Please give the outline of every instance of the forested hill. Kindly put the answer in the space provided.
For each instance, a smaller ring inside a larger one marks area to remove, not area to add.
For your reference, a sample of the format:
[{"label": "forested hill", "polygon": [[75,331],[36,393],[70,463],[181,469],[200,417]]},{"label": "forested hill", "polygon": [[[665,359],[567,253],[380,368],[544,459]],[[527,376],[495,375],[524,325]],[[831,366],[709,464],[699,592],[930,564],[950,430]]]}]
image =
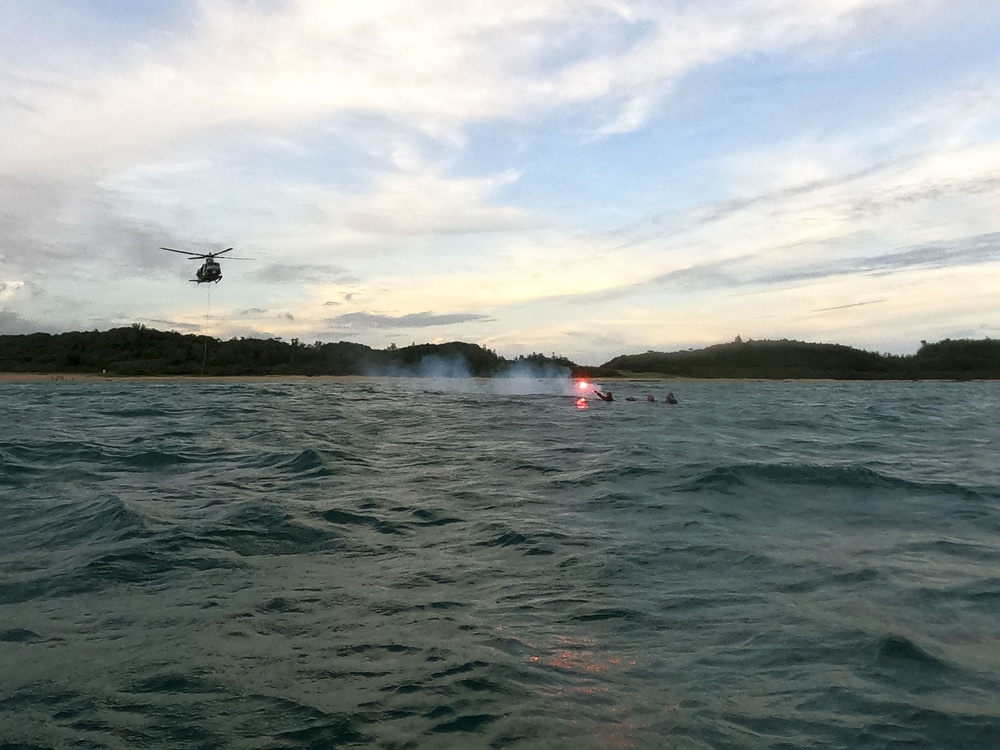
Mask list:
[{"label": "forested hill", "polygon": [[0,336],[0,372],[105,374],[123,376],[188,375],[230,376],[243,375],[364,375],[469,376],[481,377],[510,373],[524,373],[539,377],[567,376],[575,365],[565,358],[532,354],[507,361],[491,350],[469,343],[425,344],[379,350],[351,342],[304,344],[294,340],[240,338],[223,341],[210,337],[155,330],[138,325],[102,331]]},{"label": "forested hill", "polygon": [[1000,340],[946,340],[935,343],[923,343],[915,355],[894,355],[873,353],[842,345],[800,342],[791,340],[734,342],[700,349],[665,353],[651,351],[644,354],[618,356],[601,367],[624,374],[654,374],[673,377],[795,379],[811,378],[850,379],[1000,379]]},{"label": "forested hill", "polygon": [[377,349],[351,342],[304,344],[294,340],[238,338],[225,341],[205,336],[160,331],[137,325],[105,331],[0,336],[0,372],[29,373],[79,373],[127,376],[184,375],[232,376],[243,375],[396,375],[456,377],[469,376],[483,377],[522,374],[538,377],[584,376],[588,377],[639,376],[774,379],[819,378],[850,379],[1000,379],[1000,340],[948,340],[922,344],[916,355],[898,356],[874,353],[839,345],[787,341],[740,341],[694,350],[619,356],[598,367],[579,366],[564,357],[533,354],[508,360],[479,345],[457,342]]}]

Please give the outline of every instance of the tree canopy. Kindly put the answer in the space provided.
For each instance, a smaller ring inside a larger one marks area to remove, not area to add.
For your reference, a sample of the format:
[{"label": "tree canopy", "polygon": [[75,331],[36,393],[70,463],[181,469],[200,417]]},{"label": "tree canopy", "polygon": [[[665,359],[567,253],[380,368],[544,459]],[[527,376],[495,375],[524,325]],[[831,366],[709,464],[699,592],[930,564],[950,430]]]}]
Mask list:
[{"label": "tree canopy", "polygon": [[842,345],[784,340],[736,341],[695,350],[620,355],[597,367],[581,366],[564,357],[534,353],[509,360],[482,346],[458,341],[377,349],[351,342],[305,344],[294,340],[239,338],[221,340],[207,336],[160,331],[137,324],[105,331],[0,335],[0,371],[20,373],[103,373],[115,376],[198,375],[221,376],[256,375],[372,375],[455,377],[488,377],[520,374],[538,377],[662,377],[788,379],[811,378],[852,379],[1000,379],[1000,341],[991,339],[924,342],[914,355],[879,354]]},{"label": "tree canopy", "polygon": [[916,354],[907,356],[875,353],[837,344],[803,342],[788,340],[743,341],[739,338],[731,343],[715,345],[703,349],[672,352],[654,352],[616,357],[602,366],[624,374],[653,373],[666,376],[703,378],[824,379],[1000,379],[1000,340],[946,340],[933,344],[923,343]]},{"label": "tree canopy", "polygon": [[536,376],[568,375],[574,363],[537,354],[508,361],[482,346],[460,342],[441,344],[423,344],[377,350],[362,344],[348,342],[303,344],[297,340],[238,338],[223,341],[212,337],[161,331],[137,324],[102,332],[98,331],[0,336],[0,372],[102,373],[121,376],[190,375],[230,376],[245,375],[380,375],[456,377],[463,376],[485,377],[504,374],[530,362]]}]

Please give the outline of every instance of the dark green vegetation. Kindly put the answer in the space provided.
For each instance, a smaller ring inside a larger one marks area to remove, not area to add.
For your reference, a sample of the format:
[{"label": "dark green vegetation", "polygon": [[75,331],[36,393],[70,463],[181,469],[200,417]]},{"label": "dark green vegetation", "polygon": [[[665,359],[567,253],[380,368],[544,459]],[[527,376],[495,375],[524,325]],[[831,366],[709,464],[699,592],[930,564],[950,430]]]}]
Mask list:
[{"label": "dark green vegetation", "polygon": [[873,353],[841,345],[789,341],[737,341],[701,349],[666,353],[654,352],[616,357],[603,366],[623,374],[641,374],[654,373],[673,377],[795,379],[820,378],[851,380],[896,379],[1000,379],[1000,340],[946,340],[931,344],[923,342],[915,355],[894,355]]},{"label": "dark green vegetation", "polygon": [[536,354],[508,360],[478,345],[464,343],[426,344],[380,350],[350,342],[303,344],[294,338],[289,344],[278,339],[256,339],[242,338],[223,341],[210,337],[158,331],[138,324],[106,331],[74,332],[52,335],[45,333],[0,336],[0,372],[80,373],[128,376],[185,375],[237,376],[242,375],[352,375],[487,376],[523,372],[538,376],[566,376],[574,364],[567,359]]},{"label": "dark green vegetation", "polygon": [[873,353],[841,345],[787,341],[740,341],[694,350],[619,356],[599,367],[581,367],[563,357],[532,354],[509,361],[488,349],[469,343],[424,344],[380,350],[351,342],[305,344],[274,339],[231,339],[225,342],[211,337],[158,331],[137,325],[105,331],[0,336],[0,372],[107,374],[121,376],[184,375],[234,376],[239,375],[406,375],[460,377],[467,376],[486,377],[520,373],[537,377],[563,377],[569,374],[588,377],[641,376],[778,379],[813,378],[852,379],[1000,379],[1000,340],[947,340],[930,344],[923,342],[917,354],[904,356]]}]

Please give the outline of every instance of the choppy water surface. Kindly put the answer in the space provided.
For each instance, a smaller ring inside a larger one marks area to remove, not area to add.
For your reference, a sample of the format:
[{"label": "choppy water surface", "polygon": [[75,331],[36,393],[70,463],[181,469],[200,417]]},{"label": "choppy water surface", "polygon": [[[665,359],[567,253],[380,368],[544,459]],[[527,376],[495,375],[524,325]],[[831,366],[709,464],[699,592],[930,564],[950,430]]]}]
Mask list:
[{"label": "choppy water surface", "polygon": [[[0,747],[63,748],[510,748],[1000,748],[1000,383],[615,383],[616,396],[656,394],[658,403],[620,401],[577,409],[568,383],[375,380],[274,383],[55,382],[0,385],[0,513]],[[676,407],[661,403],[667,386],[681,399]]]}]

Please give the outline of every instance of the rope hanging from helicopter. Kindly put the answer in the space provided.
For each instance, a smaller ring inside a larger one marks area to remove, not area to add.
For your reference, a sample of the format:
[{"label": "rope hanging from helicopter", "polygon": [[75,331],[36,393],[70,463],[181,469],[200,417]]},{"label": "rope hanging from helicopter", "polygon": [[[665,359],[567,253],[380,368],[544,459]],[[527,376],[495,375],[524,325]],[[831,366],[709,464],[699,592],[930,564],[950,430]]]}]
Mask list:
[{"label": "rope hanging from helicopter", "polygon": [[[209,284],[206,312],[205,336],[201,374],[204,375],[207,358],[208,334],[211,318],[210,308],[211,302],[211,283],[217,283],[222,280],[221,266],[216,258],[232,251],[232,247],[213,253],[199,253],[165,247],[159,249],[188,256],[190,259],[203,260],[203,264],[196,272],[196,278],[191,280],[192,282]],[[226,256],[227,260],[247,260],[250,258],[240,258],[233,256]]]},{"label": "rope hanging from helicopter", "polygon": [[207,358],[207,349],[209,332],[211,327],[211,315],[210,311],[211,301],[211,290],[212,284],[207,284],[207,299],[206,310],[205,335],[203,353],[203,359],[201,369],[201,375],[204,375]]}]

